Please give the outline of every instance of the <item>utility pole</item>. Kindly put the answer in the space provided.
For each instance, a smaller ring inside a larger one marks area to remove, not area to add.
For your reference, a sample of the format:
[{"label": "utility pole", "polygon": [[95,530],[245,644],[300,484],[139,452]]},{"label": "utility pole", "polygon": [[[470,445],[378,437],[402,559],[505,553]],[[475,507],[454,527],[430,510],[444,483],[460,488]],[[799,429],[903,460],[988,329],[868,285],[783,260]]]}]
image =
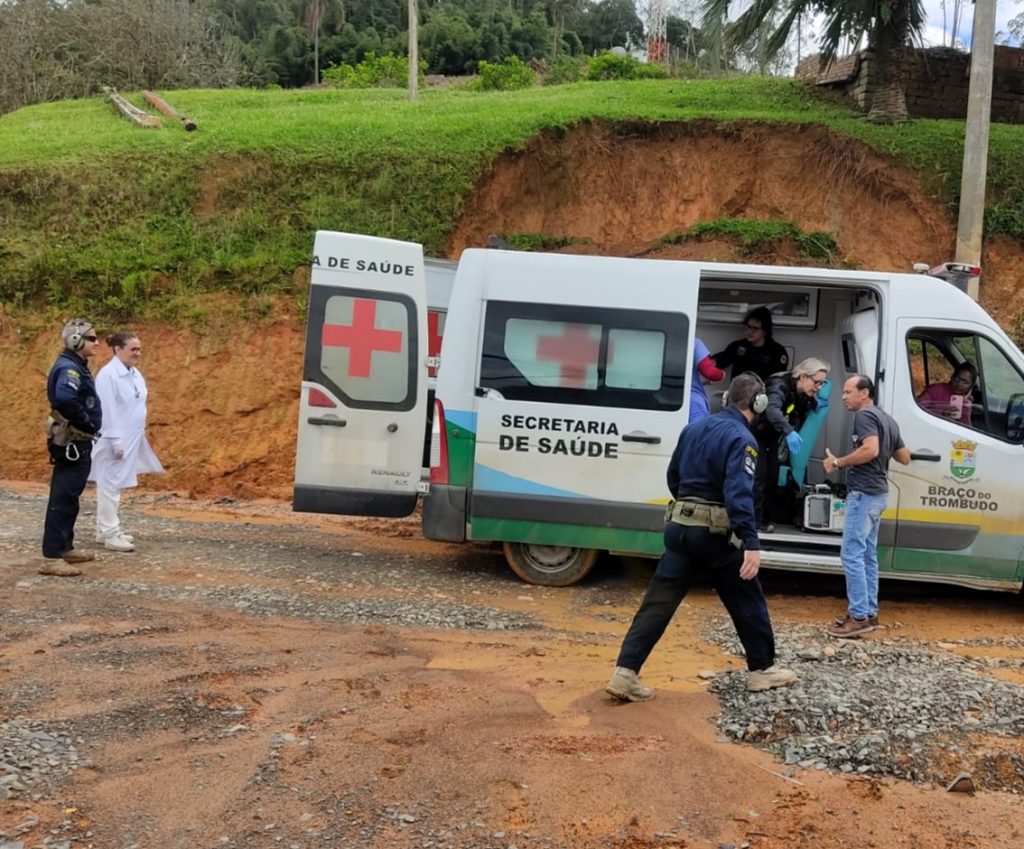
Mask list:
[{"label": "utility pole", "polygon": [[[970,265],[981,266],[983,223],[987,176],[987,162],[992,89],[995,22],[995,0],[976,0],[971,45],[969,92],[957,233],[956,260]],[[968,293],[973,299],[979,300],[979,277],[971,277]]]},{"label": "utility pole", "polygon": [[408,82],[409,100],[415,103],[418,99],[418,0],[408,0]]}]

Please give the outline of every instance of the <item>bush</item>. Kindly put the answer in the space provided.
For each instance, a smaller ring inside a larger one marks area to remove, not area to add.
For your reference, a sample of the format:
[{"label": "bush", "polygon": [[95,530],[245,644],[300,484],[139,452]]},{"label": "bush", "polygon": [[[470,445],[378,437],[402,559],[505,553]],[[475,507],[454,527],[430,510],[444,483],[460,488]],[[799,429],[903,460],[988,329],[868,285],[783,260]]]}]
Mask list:
[{"label": "bush", "polygon": [[560,59],[554,63],[548,73],[543,77],[543,85],[555,85],[579,82],[583,78],[587,61],[585,57],[573,57],[569,56]]},{"label": "bush", "polygon": [[[346,89],[389,88],[405,88],[408,80],[408,58],[388,53],[379,57],[373,52],[368,52],[363,60],[355,65],[336,65],[328,67],[322,72],[323,82],[330,86]],[[422,60],[419,64],[419,77],[422,84],[427,64]]]},{"label": "bush", "polygon": [[534,85],[535,75],[532,69],[516,56],[510,56],[501,62],[493,63],[481,60],[478,67],[478,76],[472,87],[477,90],[491,91],[496,90],[502,91],[528,88]]},{"label": "bush", "polygon": [[622,56],[609,52],[588,59],[585,76],[590,81],[615,80],[628,80],[654,78],[664,78],[668,76],[666,71],[661,65],[641,63],[630,55]]}]

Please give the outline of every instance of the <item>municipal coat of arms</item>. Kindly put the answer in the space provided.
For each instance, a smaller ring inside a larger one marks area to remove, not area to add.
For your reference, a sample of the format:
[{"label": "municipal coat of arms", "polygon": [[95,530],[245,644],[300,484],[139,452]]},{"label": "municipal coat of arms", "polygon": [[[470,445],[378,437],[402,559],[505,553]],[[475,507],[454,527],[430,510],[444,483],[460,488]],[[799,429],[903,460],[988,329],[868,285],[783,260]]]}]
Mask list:
[{"label": "municipal coat of arms", "polygon": [[977,443],[969,440],[953,440],[950,458],[950,471],[955,480],[964,481],[972,477],[976,470],[976,459],[975,454]]}]

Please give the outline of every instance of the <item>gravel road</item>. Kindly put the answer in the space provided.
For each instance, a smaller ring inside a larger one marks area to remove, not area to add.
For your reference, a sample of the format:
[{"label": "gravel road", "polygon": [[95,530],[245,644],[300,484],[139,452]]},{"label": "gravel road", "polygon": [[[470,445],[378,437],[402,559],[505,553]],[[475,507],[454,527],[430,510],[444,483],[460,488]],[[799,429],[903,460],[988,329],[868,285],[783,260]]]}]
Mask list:
[{"label": "gravel road", "polygon": [[[0,673],[15,668],[19,654],[80,650],[84,664],[108,673],[146,667],[176,667],[189,649],[229,664],[228,650],[214,643],[185,647],[186,628],[153,612],[177,609],[261,620],[363,627],[369,633],[434,632],[486,646],[489,640],[547,640],[598,652],[610,662],[651,567],[607,563],[584,585],[560,591],[526,586],[512,579],[498,552],[488,547],[433,547],[417,539],[415,521],[379,524],[294,516],[278,505],[221,503],[201,506],[170,495],[139,496],[125,512],[125,521],[141,543],[136,555],[105,554],[78,579],[55,579],[36,575],[39,524],[46,503],[40,489],[0,489],[0,550],[6,601],[0,611]],[[1008,598],[917,588],[906,603],[920,607],[935,593],[941,606],[989,605],[1006,629],[921,640],[896,620],[866,640],[828,641],[800,610],[834,605],[835,581],[768,576],[780,650],[779,661],[797,670],[801,681],[790,690],[747,694],[736,635],[705,587],[694,637],[727,660],[698,676],[719,702],[713,721],[719,743],[742,742],[771,752],[778,773],[796,783],[809,773],[897,779],[937,789],[966,767],[979,789],[1010,794],[1024,793],[1024,614]],[[50,707],[68,694],[43,673],[3,679],[3,706],[0,715],[0,801],[20,804],[15,816],[0,818],[0,849],[96,845],[128,849],[132,841],[106,845],[72,816],[46,819],[46,803],[72,806],[75,779],[96,767],[95,755],[114,740],[179,728],[199,739],[222,739],[249,734],[255,710],[243,701],[198,700],[190,690],[166,691],[148,713],[129,706],[58,712]],[[376,812],[414,846],[511,847],[518,842],[560,846],[558,836],[507,830],[469,819],[425,829],[412,807],[386,803]],[[318,832],[323,842],[267,840],[269,845],[385,845],[384,832],[365,823],[347,829],[337,823]],[[78,616],[120,623],[101,632],[71,627]],[[270,738],[270,749],[280,752],[298,738],[285,729]],[[263,846],[260,842],[227,834],[208,845]],[[88,498],[79,533],[90,527]],[[642,846],[621,842],[592,845]]]}]

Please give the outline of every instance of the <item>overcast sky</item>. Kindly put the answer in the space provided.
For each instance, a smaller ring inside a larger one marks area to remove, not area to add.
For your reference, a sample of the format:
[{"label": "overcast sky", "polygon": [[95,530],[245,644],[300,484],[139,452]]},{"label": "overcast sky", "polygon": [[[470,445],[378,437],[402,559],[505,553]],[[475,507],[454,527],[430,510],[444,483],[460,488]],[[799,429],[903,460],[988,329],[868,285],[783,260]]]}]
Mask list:
[{"label": "overcast sky", "polygon": [[[925,46],[937,46],[951,43],[948,33],[952,30],[953,0],[946,0],[946,12],[944,17],[942,0],[924,0],[928,21],[923,37]],[[996,32],[1007,32],[1008,21],[1024,11],[1024,0],[997,0]],[[965,49],[969,49],[973,22],[974,4],[969,0],[965,0],[962,5],[960,25],[957,30],[957,42]],[[691,20],[699,21],[701,0],[669,0],[669,10]],[[732,0],[730,14],[734,20],[750,5],[750,0]],[[637,5],[642,17],[645,12],[648,0],[638,0]]]},{"label": "overcast sky", "polygon": [[[944,38],[944,18],[941,0],[924,0],[928,18],[928,25],[923,35],[926,46],[949,44],[950,39],[948,34],[952,27],[953,1],[946,2],[945,31],[947,33]],[[1009,20],[1024,12],[1024,3],[1013,0],[997,0],[996,11],[996,32],[1007,32],[1007,24]],[[958,39],[963,47],[969,48],[973,24],[974,4],[970,2],[964,2],[963,7],[961,24],[957,32]]]}]

